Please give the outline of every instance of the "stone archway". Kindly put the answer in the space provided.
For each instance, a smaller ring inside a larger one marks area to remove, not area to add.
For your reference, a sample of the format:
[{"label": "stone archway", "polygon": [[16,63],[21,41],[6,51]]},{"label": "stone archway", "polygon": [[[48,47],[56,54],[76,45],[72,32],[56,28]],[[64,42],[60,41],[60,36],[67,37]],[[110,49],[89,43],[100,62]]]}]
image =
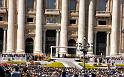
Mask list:
[{"label": "stone archway", "polygon": [[[68,46],[76,46],[76,41],[74,39],[70,39],[68,42]],[[72,54],[76,55],[76,49],[74,48],[68,48],[68,54]]]},{"label": "stone archway", "polygon": [[96,40],[97,38],[96,43],[96,55],[106,55],[106,44],[107,36],[106,32],[98,32],[97,35]]},{"label": "stone archway", "polygon": [[[45,52],[48,57],[50,54],[51,49],[50,48],[51,46],[55,46],[56,44],[56,30],[47,30],[46,33],[46,42],[45,46],[46,44],[45,48]],[[54,47],[53,52],[54,57],[55,56],[55,52],[56,52]]]},{"label": "stone archway", "polygon": [[25,42],[26,46],[25,44],[25,53],[33,53],[33,48],[34,42],[32,38],[27,38]]}]

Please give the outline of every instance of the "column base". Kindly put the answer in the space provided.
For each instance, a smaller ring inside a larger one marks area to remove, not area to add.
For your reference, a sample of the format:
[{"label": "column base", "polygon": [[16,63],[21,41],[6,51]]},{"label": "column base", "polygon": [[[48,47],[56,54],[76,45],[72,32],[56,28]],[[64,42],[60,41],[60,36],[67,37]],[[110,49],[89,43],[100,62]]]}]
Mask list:
[{"label": "column base", "polygon": [[34,54],[44,54],[40,51],[34,51],[33,55]]},{"label": "column base", "polygon": [[79,57],[80,57],[84,54],[82,52],[78,50],[77,52],[76,50],[76,56]]},{"label": "column base", "polygon": [[90,47],[88,49],[87,55],[93,55],[93,49],[94,48]]},{"label": "column base", "polygon": [[115,57],[113,56],[118,56],[120,54],[117,53],[115,54],[110,54],[109,56],[113,57],[111,56]]},{"label": "column base", "polygon": [[14,50],[7,50],[6,53],[15,53]]},{"label": "column base", "polygon": [[16,54],[25,54],[24,50],[16,50]]},{"label": "column base", "polygon": [[59,55],[59,51],[56,51],[55,57],[59,57],[57,58],[61,57]]},{"label": "column base", "polygon": [[2,50],[2,53],[6,53],[6,51],[4,50]]},{"label": "column base", "polygon": [[121,55],[124,56],[124,53],[120,53],[117,55]]},{"label": "column base", "polygon": [[87,52],[88,57],[89,56],[93,56],[94,55],[93,52],[89,51],[91,52]]}]

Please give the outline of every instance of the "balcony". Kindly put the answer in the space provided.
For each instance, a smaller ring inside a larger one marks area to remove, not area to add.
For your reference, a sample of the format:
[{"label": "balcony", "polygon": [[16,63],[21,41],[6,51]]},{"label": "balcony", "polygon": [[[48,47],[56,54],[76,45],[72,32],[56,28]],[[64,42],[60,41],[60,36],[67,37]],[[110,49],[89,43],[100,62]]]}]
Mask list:
[{"label": "balcony", "polygon": [[47,23],[45,26],[45,28],[50,29],[60,29],[61,25],[60,27],[60,23]]},{"label": "balcony", "polygon": [[35,28],[36,26],[36,24],[34,23],[26,23],[26,28]]},{"label": "balcony", "polygon": [[78,16],[79,15],[79,11],[73,10],[71,10],[70,13],[71,16]]},{"label": "balcony", "polygon": [[48,15],[60,15],[60,10],[58,9],[45,9],[45,14]]},{"label": "balcony", "polygon": [[111,17],[111,12],[107,11],[96,11],[96,17]]},{"label": "balcony", "polygon": [[96,25],[98,26],[94,27],[94,30],[99,31],[110,31],[111,29],[111,25]]}]

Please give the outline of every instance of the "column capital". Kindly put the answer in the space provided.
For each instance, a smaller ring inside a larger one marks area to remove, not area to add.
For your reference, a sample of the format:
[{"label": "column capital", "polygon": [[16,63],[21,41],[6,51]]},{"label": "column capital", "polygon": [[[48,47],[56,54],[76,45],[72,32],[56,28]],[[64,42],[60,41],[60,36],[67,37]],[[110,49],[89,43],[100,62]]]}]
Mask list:
[{"label": "column capital", "polygon": [[7,30],[7,28],[3,28],[3,30]]},{"label": "column capital", "polygon": [[109,34],[112,32],[108,31],[105,33]]},{"label": "column capital", "polygon": [[95,34],[99,33],[97,32],[99,31],[94,31]]},{"label": "column capital", "polygon": [[56,29],[56,32],[60,32],[61,30],[60,29]]},{"label": "column capital", "polygon": [[43,31],[45,32],[49,29],[44,28],[43,27]]}]

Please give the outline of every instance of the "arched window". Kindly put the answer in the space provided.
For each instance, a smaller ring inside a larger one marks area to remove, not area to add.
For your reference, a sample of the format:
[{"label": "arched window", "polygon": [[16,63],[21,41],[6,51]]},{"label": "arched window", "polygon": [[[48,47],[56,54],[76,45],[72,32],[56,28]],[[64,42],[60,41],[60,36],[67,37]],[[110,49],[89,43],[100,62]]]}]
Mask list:
[{"label": "arched window", "polygon": [[[76,43],[74,39],[70,39],[68,42],[68,46],[76,46]],[[76,54],[76,48],[68,48],[68,54]]]},{"label": "arched window", "polygon": [[29,9],[33,9],[34,7],[34,0],[27,0],[27,8]]},{"label": "arched window", "polygon": [[25,53],[33,53],[33,43],[34,45],[33,40],[32,38],[27,38],[26,41],[25,49]]},{"label": "arched window", "polygon": [[76,10],[76,0],[69,0],[69,10]]},{"label": "arched window", "polygon": [[107,36],[106,32],[97,32],[96,40],[97,38],[96,43],[96,55],[106,55],[106,46],[107,42],[106,44]]},{"label": "arched window", "polygon": [[47,9],[56,9],[56,0],[47,0]]},{"label": "arched window", "polygon": [[[45,52],[47,56],[49,56],[51,49],[50,48],[51,46],[55,46],[56,44],[56,30],[47,30],[46,33],[46,44],[45,48],[46,46],[45,50],[47,50]],[[53,55],[55,55],[55,49],[53,49]]]}]

